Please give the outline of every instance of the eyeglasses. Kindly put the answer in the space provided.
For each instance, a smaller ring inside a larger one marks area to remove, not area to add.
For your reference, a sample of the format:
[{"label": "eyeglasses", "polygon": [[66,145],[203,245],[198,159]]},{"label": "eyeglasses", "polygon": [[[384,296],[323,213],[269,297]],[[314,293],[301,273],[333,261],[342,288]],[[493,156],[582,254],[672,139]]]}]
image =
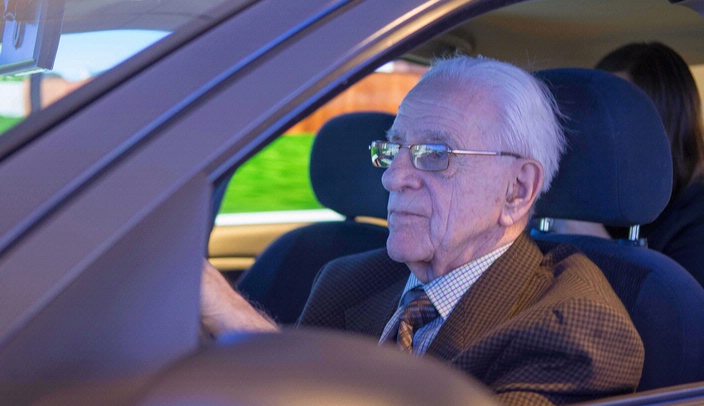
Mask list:
[{"label": "eyeglasses", "polygon": [[420,144],[405,146],[395,143],[383,141],[373,141],[370,146],[372,164],[376,167],[385,168],[389,167],[401,148],[408,148],[411,154],[413,166],[417,169],[425,171],[441,171],[446,170],[449,166],[450,155],[468,155],[491,156],[508,156],[516,158],[522,158],[522,156],[517,154],[508,152],[486,151],[458,150],[454,150],[443,144]]}]

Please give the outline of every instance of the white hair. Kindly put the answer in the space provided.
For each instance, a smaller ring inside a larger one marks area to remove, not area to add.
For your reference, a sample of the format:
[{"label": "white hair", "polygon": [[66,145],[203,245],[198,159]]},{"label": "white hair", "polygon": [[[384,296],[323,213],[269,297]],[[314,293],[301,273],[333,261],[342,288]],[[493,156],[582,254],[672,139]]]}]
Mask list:
[{"label": "white hair", "polygon": [[496,118],[498,141],[503,151],[516,153],[540,162],[544,170],[544,177],[541,194],[547,191],[558,169],[560,159],[566,147],[566,141],[559,120],[561,114],[551,93],[543,82],[529,73],[513,65],[483,57],[455,56],[451,58],[436,61],[430,70],[423,75],[419,83],[434,79],[444,79],[456,83],[458,88],[493,104],[497,112]]}]

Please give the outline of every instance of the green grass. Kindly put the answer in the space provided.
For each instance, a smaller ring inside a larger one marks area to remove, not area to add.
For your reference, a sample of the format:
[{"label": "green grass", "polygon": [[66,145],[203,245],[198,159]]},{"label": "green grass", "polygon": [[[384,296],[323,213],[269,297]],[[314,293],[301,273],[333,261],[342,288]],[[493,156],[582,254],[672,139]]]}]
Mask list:
[{"label": "green grass", "polygon": [[20,76],[22,75],[18,76],[0,76],[0,82],[20,82],[24,80],[26,76]]},{"label": "green grass", "polygon": [[272,211],[317,209],[322,207],[315,197],[311,188],[308,171],[310,151],[314,137],[312,134],[297,134],[295,135],[285,135],[280,137],[238,168],[229,184],[220,208],[220,213],[238,213]]},{"label": "green grass", "polygon": [[0,116],[0,136],[6,131],[8,130],[24,119],[23,117],[10,117]]}]

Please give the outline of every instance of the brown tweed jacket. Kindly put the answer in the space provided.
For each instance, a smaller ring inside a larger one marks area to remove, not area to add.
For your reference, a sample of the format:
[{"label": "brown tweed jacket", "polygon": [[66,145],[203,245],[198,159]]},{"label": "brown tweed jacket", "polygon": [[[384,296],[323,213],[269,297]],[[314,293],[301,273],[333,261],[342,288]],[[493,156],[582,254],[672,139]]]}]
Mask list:
[{"label": "brown tweed jacket", "polygon": [[[461,369],[489,386],[504,403],[514,405],[563,404],[634,391],[639,381],[644,357],[642,342],[626,311],[600,270],[573,246],[562,244],[541,250],[531,238],[524,233],[479,279],[460,300],[441,328],[426,353]],[[298,325],[339,329],[379,337],[396,308],[409,273],[407,266],[392,261],[383,249],[337,259],[325,266],[317,278],[307,304]]]}]

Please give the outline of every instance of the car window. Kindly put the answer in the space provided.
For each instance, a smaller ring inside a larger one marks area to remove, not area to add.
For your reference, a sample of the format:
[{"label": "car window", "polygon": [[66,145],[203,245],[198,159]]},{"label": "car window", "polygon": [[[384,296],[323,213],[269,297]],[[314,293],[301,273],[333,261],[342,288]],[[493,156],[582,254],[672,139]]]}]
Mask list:
[{"label": "car window", "polygon": [[45,108],[104,72],[169,34],[169,32],[152,30],[112,30],[94,32],[62,34],[57,51],[53,69],[34,73],[4,76],[0,82],[0,91],[4,96],[0,101],[0,132],[4,132],[31,114]]},{"label": "car window", "polygon": [[[12,29],[13,23],[24,36],[12,43],[7,40],[0,47],[0,110],[0,136],[32,114],[38,112],[117,65],[196,19],[206,16],[206,12],[224,0],[211,0],[189,4],[186,10],[181,10],[173,3],[150,0],[135,2],[121,2],[105,1],[88,8],[79,2],[54,2],[43,0],[30,2],[5,2],[6,30]],[[145,25],[147,13],[152,21]],[[33,13],[41,17],[24,17]],[[63,13],[63,22],[56,17]],[[158,26],[152,23],[158,18]]]},{"label": "car window", "polygon": [[385,65],[355,84],[295,125],[237,169],[228,186],[216,220],[216,225],[231,225],[340,220],[341,216],[321,206],[315,197],[309,181],[309,158],[315,135],[326,121],[341,114],[358,111],[382,111],[395,114],[403,97],[418,80],[427,66],[404,61],[395,61]]}]

